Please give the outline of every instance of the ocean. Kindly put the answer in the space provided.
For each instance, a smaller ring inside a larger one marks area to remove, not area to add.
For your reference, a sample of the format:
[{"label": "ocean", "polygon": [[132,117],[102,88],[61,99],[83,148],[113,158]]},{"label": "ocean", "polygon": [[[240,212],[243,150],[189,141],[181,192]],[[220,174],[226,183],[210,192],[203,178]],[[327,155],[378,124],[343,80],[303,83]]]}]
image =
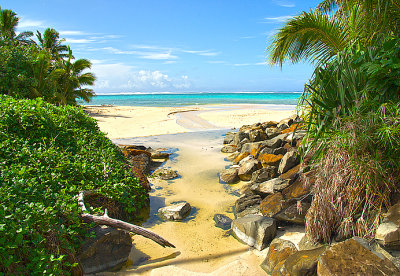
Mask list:
[{"label": "ocean", "polygon": [[80,104],[87,105],[104,105],[127,106],[159,106],[157,107],[174,106],[203,105],[208,104],[259,104],[282,105],[296,105],[299,97],[301,96],[301,92],[235,92],[231,93],[145,93],[123,94],[119,94],[97,95],[92,99],[90,103],[86,103],[80,102]]}]

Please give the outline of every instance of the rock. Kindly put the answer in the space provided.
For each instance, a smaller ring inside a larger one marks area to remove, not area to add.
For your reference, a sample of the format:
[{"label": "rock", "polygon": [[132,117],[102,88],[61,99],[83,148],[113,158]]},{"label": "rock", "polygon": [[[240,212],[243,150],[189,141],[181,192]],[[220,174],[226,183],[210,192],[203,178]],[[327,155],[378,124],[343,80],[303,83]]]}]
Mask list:
[{"label": "rock", "polygon": [[265,143],[267,148],[268,147],[274,149],[281,147],[283,143],[282,143],[285,138],[288,135],[286,134],[281,134],[273,138],[268,140]]},{"label": "rock", "polygon": [[232,162],[236,159],[235,158],[240,154],[236,152],[234,153],[233,153],[225,157],[226,159]]},{"label": "rock", "polygon": [[163,169],[159,169],[155,171],[154,171],[153,175],[160,178],[161,179],[166,180],[170,180],[178,177],[179,176],[177,172],[174,170],[166,168],[161,168]]},{"label": "rock", "polygon": [[236,237],[243,242],[259,250],[262,250],[267,247],[269,243],[276,235],[277,228],[276,223],[274,219],[265,217],[260,215],[247,215],[247,216],[233,220],[232,225],[232,230]]},{"label": "rock", "polygon": [[261,201],[261,197],[259,195],[249,194],[245,194],[236,200],[235,205],[235,213],[239,213],[252,206],[257,206],[257,208]]},{"label": "rock", "polygon": [[131,167],[131,176],[135,177],[139,182],[142,187],[147,191],[151,191],[151,187],[149,182],[147,178],[141,170],[135,167]]},{"label": "rock", "polygon": [[271,179],[275,178],[277,174],[277,168],[272,166],[267,166],[265,167],[260,169],[254,172],[253,173],[250,181],[253,183],[259,183],[264,182]]},{"label": "rock", "polygon": [[374,254],[379,258],[382,260],[383,260],[388,256],[391,258],[389,260],[393,259],[388,252],[382,251],[380,252],[384,252],[386,253],[385,255],[381,253],[376,251],[371,245],[369,241],[363,238],[357,236],[353,236],[355,237],[350,238],[354,240],[357,242],[365,248]]},{"label": "rock", "polygon": [[285,147],[279,147],[281,148],[277,148],[272,151],[272,154],[277,155],[285,155],[287,153],[287,149],[283,148]]},{"label": "rock", "polygon": [[143,154],[145,154],[150,157],[151,157],[151,153],[144,148],[139,148],[136,146],[125,146],[122,150],[123,154],[128,158],[132,158],[131,157]]},{"label": "rock", "polygon": [[254,157],[257,158],[261,155],[268,154],[273,154],[274,150],[274,149],[266,147],[263,147],[262,149],[261,147]]},{"label": "rock", "polygon": [[281,193],[278,193],[280,192],[269,195],[262,200],[260,204],[259,209],[262,215],[268,217],[272,217],[284,209],[287,205]]},{"label": "rock", "polygon": [[289,180],[284,180],[279,178],[275,178],[261,183],[254,183],[250,188],[250,190],[258,194],[265,195],[271,194],[282,191],[285,188],[289,185]]},{"label": "rock", "polygon": [[249,215],[261,215],[260,211],[259,210],[259,205],[253,205],[255,206],[251,206],[240,212],[234,212],[235,218],[240,218]]},{"label": "rock", "polygon": [[258,160],[254,159],[251,159],[246,162],[242,164],[241,165],[238,171],[238,175],[241,180],[244,181],[248,181],[251,179],[252,173],[260,168],[260,165]]},{"label": "rock", "polygon": [[239,144],[237,148],[237,152],[238,151],[240,152],[242,148],[243,145],[251,142],[250,141],[248,138],[246,138],[242,140]]},{"label": "rock", "polygon": [[149,155],[144,153],[131,157],[132,158],[128,159],[132,166],[137,168],[143,172],[143,173],[148,174],[150,170],[151,163],[151,159]]},{"label": "rock", "polygon": [[215,214],[213,218],[215,222],[215,226],[224,230],[227,230],[231,228],[232,221],[233,220],[228,217],[222,214]]},{"label": "rock", "polygon": [[281,175],[282,174],[286,172],[290,169],[299,164],[300,160],[300,156],[294,151],[290,152],[287,152],[283,157],[279,165],[278,171]]},{"label": "rock", "polygon": [[281,134],[282,132],[278,128],[274,127],[270,127],[266,129],[266,135],[268,139],[271,139]]},{"label": "rock", "polygon": [[276,219],[283,222],[304,225],[305,223],[305,216],[307,212],[310,207],[310,203],[301,201],[300,206],[300,210],[298,210],[298,208],[297,203],[291,205],[285,209],[276,214],[274,217]]},{"label": "rock", "polygon": [[256,130],[251,130],[249,133],[249,138],[250,142],[256,142],[265,140],[267,138],[265,133],[264,133],[262,129],[254,129]]},{"label": "rock", "polygon": [[272,241],[269,247],[269,250],[267,255],[265,259],[261,264],[261,268],[268,273],[271,274],[273,273],[275,266],[284,261],[291,255],[297,251],[296,246],[290,241],[277,238]]},{"label": "rock", "polygon": [[154,151],[153,153],[152,151],[151,159],[169,159],[169,156],[172,154],[170,153],[158,151]]},{"label": "rock", "polygon": [[237,148],[237,146],[236,145],[228,144],[229,145],[225,145],[221,148],[221,152],[226,153],[232,153],[236,152]]},{"label": "rock", "polygon": [[283,155],[265,154],[260,154],[258,157],[258,159],[261,163],[263,167],[270,166],[278,167],[279,163],[280,165],[281,160],[283,157]]},{"label": "rock", "polygon": [[231,184],[239,181],[238,173],[238,169],[236,168],[230,168],[224,170],[219,174],[220,180],[228,184]]},{"label": "rock", "polygon": [[304,184],[301,178],[299,178],[301,177],[297,178],[295,182],[283,190],[282,193],[283,197],[287,200],[293,199],[297,199],[301,198],[310,193],[310,189],[304,187]]},{"label": "rock", "polygon": [[300,251],[301,250],[310,250],[318,248],[325,246],[324,245],[318,242],[313,241],[308,235],[304,235],[302,239],[300,241],[298,245]]},{"label": "rock", "polygon": [[258,151],[259,151],[261,147],[265,147],[266,146],[266,142],[264,141],[259,141],[261,142],[246,143],[242,146],[241,151],[241,153],[247,152],[252,155],[255,156]]},{"label": "rock", "polygon": [[185,218],[190,213],[191,209],[191,207],[189,203],[185,202],[180,202],[182,203],[176,203],[159,209],[158,211],[158,215],[165,220],[181,220]]},{"label": "rock", "polygon": [[98,273],[115,267],[126,262],[128,259],[132,246],[132,241],[131,236],[127,232],[107,226],[96,226],[94,229],[94,237],[87,240],[81,248],[78,258],[80,264],[81,264],[84,274]]},{"label": "rock", "polygon": [[[310,250],[306,250],[298,251],[287,257],[285,261],[279,265],[275,266],[274,272],[278,275],[316,275],[318,261],[320,256],[324,253],[327,247],[325,246]],[[337,274],[340,275],[349,275],[347,274]]]},{"label": "rock", "polygon": [[284,173],[279,176],[281,179],[286,179],[295,180],[298,176],[299,171],[301,167],[301,165],[300,164],[292,168],[286,172]]},{"label": "rock", "polygon": [[239,144],[242,140],[246,138],[249,139],[249,134],[243,131],[238,131],[240,132],[236,133],[233,139],[233,144],[235,145],[239,145]]},{"label": "rock", "polygon": [[278,129],[282,131],[289,128],[289,125],[286,123],[279,123],[277,126]]},{"label": "rock", "polygon": [[276,127],[278,123],[274,121],[269,121],[262,123],[262,127],[265,129],[272,127]]},{"label": "rock", "polygon": [[379,244],[388,249],[400,250],[400,202],[389,208],[388,213],[384,214],[384,218],[382,222],[378,227],[376,231],[375,238]]},{"label": "rock", "polygon": [[233,161],[234,164],[238,164],[239,162],[251,154],[248,152],[243,152],[245,153],[241,153],[236,156]]},{"label": "rock", "polygon": [[349,239],[345,241],[335,244],[325,251],[319,258],[317,270],[318,275],[324,276],[333,275],[369,275],[373,276],[382,275],[400,275],[400,272],[394,264],[389,260],[385,258],[384,260],[381,259],[353,239]]},{"label": "rock", "polygon": [[237,133],[229,132],[227,133],[226,133],[223,143],[224,144],[232,144],[235,136],[236,134]]}]

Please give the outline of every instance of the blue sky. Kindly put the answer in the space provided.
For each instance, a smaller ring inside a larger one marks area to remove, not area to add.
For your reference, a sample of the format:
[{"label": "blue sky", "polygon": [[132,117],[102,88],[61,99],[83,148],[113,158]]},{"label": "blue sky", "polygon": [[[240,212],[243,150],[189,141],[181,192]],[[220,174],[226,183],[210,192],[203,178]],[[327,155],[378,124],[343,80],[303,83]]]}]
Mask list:
[{"label": "blue sky", "polygon": [[76,58],[89,58],[93,63],[92,71],[98,76],[94,89],[97,94],[116,92],[204,92],[257,91],[302,91],[304,84],[311,75],[313,67],[308,64],[284,65],[283,70],[266,64],[266,49],[273,33],[280,27],[287,18],[314,7],[321,1],[281,0],[114,0],[71,0],[67,1],[55,0],[3,0],[0,5],[4,9],[13,9],[21,19],[19,30],[43,30],[48,27],[56,28],[71,47]]}]

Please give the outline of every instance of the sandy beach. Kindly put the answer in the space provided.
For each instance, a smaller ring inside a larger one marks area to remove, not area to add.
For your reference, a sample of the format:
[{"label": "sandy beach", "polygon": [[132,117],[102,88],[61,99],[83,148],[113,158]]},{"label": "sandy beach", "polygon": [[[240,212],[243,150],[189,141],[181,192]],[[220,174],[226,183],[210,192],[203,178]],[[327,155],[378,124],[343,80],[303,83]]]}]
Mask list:
[{"label": "sandy beach", "polygon": [[223,129],[238,128],[245,124],[250,124],[273,120],[278,121],[293,114],[294,106],[286,106],[237,104],[235,105],[210,105],[175,107],[159,107],[125,106],[85,106],[85,110],[89,113],[89,115],[96,119],[101,130],[106,133],[110,139],[137,137],[168,134],[181,133],[193,131]]},{"label": "sandy beach", "polygon": [[[267,254],[268,248],[260,252],[238,241],[230,234],[214,225],[213,216],[218,213],[234,218],[232,208],[237,198],[235,191],[239,190],[245,182],[232,185],[219,183],[218,173],[230,163],[225,160],[225,155],[220,152],[225,129],[237,128],[243,125],[272,120],[278,121],[291,115],[294,111],[286,107],[280,107],[257,105],[208,105],[204,106],[172,107],[132,107],[110,106],[93,106],[84,108],[98,121],[101,130],[108,133],[108,135],[115,143],[143,145],[155,148],[163,147],[176,150],[176,154],[163,164],[163,168],[170,168],[178,171],[180,177],[171,181],[149,178],[151,185],[149,218],[144,226],[177,245],[175,249],[161,248],[156,243],[139,236],[134,236],[134,245],[127,266],[118,272],[105,274],[112,275],[231,275],[261,275],[265,273],[259,266]],[[181,222],[161,221],[157,215],[157,209],[178,201],[188,201],[194,210],[187,220]],[[298,240],[303,234],[296,229],[289,239]],[[278,236],[287,235],[282,231]]]}]

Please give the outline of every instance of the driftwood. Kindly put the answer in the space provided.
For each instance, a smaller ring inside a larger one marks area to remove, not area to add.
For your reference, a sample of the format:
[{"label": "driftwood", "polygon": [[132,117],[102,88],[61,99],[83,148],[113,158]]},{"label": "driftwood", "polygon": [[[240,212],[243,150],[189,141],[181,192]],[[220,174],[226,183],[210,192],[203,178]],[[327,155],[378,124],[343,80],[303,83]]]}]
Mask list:
[{"label": "driftwood", "polygon": [[152,240],[160,245],[164,247],[171,247],[175,248],[175,246],[160,236],[144,228],[125,222],[121,220],[115,219],[108,217],[107,212],[107,208],[105,211],[105,215],[101,216],[89,214],[86,208],[84,201],[85,196],[94,195],[97,193],[91,191],[83,191],[79,193],[78,201],[78,205],[82,211],[81,218],[87,222],[93,222],[100,225],[105,225],[124,230],[140,235]]}]

